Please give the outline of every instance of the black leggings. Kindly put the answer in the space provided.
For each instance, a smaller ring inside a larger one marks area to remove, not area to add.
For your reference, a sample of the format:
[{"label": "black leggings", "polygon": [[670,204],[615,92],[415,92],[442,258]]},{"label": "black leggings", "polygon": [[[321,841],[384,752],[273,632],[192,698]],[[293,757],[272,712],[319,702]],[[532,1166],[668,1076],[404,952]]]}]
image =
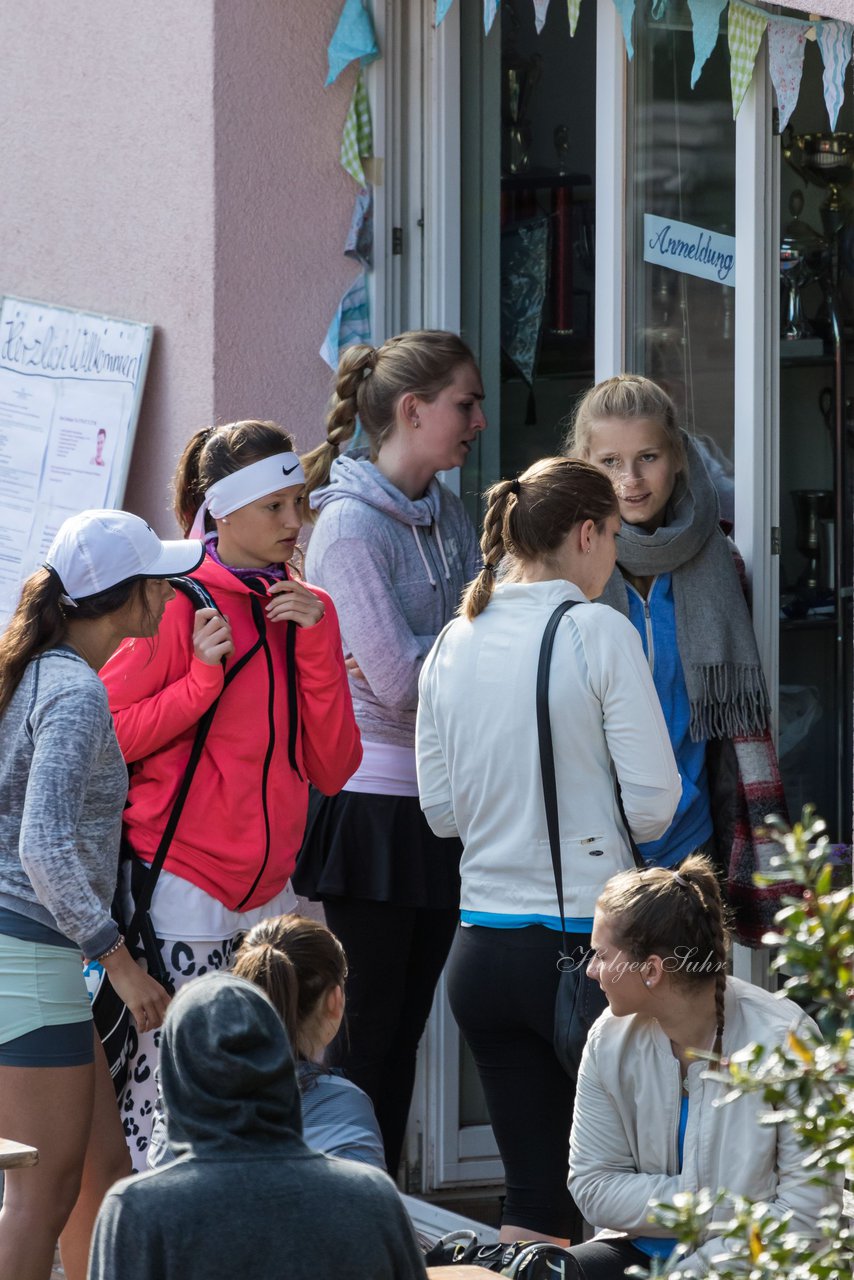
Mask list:
[{"label": "black leggings", "polygon": [[[581,1217],[567,1189],[569,1139],[575,1095],[575,1081],[563,1070],[553,1050],[554,1009],[559,976],[556,964],[561,944],[561,934],[542,926],[507,929],[461,926],[453,943],[448,970],[448,990],[452,1012],[475,1059],[505,1173],[507,1191],[502,1222],[539,1233],[578,1241],[581,1237]],[[568,934],[569,951],[589,946],[588,935]]]},{"label": "black leggings", "polygon": [[595,1240],[571,1249],[570,1253],[576,1265],[578,1280],[622,1280],[628,1268],[634,1266],[649,1269],[651,1262],[650,1257],[632,1245],[628,1239],[613,1239]]},{"label": "black leggings", "polygon": [[348,899],[327,899],[324,906],[327,925],[343,944],[348,960],[346,1022],[330,1049],[330,1064],[342,1067],[349,1078],[366,1092],[373,1102],[384,1143],[387,1169],[393,1178],[398,1170],[414,1082],[417,1048],[431,1007],[435,988],[445,963],[458,919],[458,909],[425,909],[372,901]]}]

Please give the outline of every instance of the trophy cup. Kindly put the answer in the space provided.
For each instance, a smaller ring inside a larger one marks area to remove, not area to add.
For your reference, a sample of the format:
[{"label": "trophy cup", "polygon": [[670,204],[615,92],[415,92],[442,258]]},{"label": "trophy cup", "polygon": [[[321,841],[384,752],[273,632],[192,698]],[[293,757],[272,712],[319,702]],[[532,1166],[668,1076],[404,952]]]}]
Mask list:
[{"label": "trophy cup", "polygon": [[816,275],[827,247],[826,241],[800,217],[804,202],[803,193],[795,190],[790,197],[789,208],[793,216],[783,232],[779,254],[781,278],[787,293],[787,306],[780,337],[788,341],[813,337],[813,329],[804,315],[800,291]]},{"label": "trophy cup", "polygon": [[792,492],[796,518],[796,546],[808,562],[796,585],[799,595],[807,597],[814,596],[819,592],[826,577],[822,572],[823,523],[832,519],[834,514],[833,492],[829,490],[798,490]]},{"label": "trophy cup", "polygon": [[513,175],[523,173],[529,168],[532,139],[532,130],[527,114],[531,96],[540,76],[541,60],[537,54],[528,59],[519,59],[505,66],[504,110],[505,116],[504,121],[506,156],[505,171]]},{"label": "trophy cup", "polygon": [[832,241],[842,229],[850,213],[849,207],[841,194],[842,189],[850,184],[854,167],[854,133],[839,132],[795,135],[787,127],[783,139],[783,153],[788,162],[803,179],[827,190],[828,194],[821,207],[822,222],[827,239]]}]

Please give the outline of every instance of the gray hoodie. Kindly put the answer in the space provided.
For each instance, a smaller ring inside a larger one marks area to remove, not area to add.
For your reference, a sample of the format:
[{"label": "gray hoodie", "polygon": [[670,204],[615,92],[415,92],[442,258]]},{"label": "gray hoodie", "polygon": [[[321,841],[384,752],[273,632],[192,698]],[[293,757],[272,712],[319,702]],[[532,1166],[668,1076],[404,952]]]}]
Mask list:
[{"label": "gray hoodie", "polygon": [[422,663],[439,632],[455,614],[463,588],[478,572],[482,565],[475,532],[459,498],[434,478],[423,497],[411,501],[367,459],[347,455],[334,461],[329,484],[311,495],[311,506],[320,513],[309,544],[306,560],[306,578],[331,594],[339,616],[345,653],[353,655],[366,678],[349,682],[357,721],[365,740],[413,747],[418,681]]},{"label": "gray hoodie", "polygon": [[425,1280],[424,1264],[400,1198],[388,1175],[368,1166],[310,1151],[303,1141],[300,1101],[294,1062],[283,1024],[266,996],[252,984],[228,974],[209,974],[191,981],[178,992],[167,1013],[161,1047],[161,1073],[169,1139],[180,1157],[165,1167],[118,1182],[106,1196],[95,1227],[88,1280],[212,1280],[216,1277],[257,1277],[261,1280],[317,1280]]}]

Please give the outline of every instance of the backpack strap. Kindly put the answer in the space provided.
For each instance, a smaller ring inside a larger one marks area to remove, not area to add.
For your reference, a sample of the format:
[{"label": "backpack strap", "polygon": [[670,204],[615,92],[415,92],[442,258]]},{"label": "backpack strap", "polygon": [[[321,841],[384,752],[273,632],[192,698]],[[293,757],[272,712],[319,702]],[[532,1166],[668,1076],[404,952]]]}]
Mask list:
[{"label": "backpack strap", "polygon": [[[225,689],[263,645],[263,635],[226,673],[221,692],[199,720],[189,758],[175,799],[153,859],[134,899],[136,908],[124,936],[129,950],[137,939],[150,930],[148,915],[154,890],[175,832],[219,702]],[[195,609],[208,608],[218,609],[217,603],[204,585],[193,578],[182,576],[168,579],[172,586],[190,599]],[[145,951],[150,964],[157,952],[148,946]]]}]

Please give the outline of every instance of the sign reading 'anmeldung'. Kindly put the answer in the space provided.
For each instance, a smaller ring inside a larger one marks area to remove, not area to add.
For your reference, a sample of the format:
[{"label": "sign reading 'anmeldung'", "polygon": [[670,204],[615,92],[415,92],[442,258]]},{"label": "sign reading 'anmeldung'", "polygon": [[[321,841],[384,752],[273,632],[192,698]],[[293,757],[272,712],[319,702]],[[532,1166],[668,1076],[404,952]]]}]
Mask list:
[{"label": "sign reading 'anmeldung'", "polygon": [[644,261],[665,266],[678,271],[727,285],[734,286],[735,238],[685,223],[651,214],[644,214]]}]

